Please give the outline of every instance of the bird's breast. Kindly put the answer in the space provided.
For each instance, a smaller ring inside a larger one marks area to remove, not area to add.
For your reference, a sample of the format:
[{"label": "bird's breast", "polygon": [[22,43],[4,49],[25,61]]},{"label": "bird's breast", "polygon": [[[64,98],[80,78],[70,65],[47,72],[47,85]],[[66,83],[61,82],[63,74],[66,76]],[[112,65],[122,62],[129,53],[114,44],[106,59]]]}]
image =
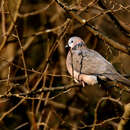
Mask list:
[{"label": "bird's breast", "polygon": [[73,67],[74,65],[72,63],[73,59],[71,55],[71,52],[69,51],[67,56],[66,63],[67,69],[71,76],[73,76],[73,78],[79,81],[82,81],[88,84],[89,85],[93,85],[98,83],[97,78],[95,75],[89,75],[83,74],[79,72],[76,71]]}]

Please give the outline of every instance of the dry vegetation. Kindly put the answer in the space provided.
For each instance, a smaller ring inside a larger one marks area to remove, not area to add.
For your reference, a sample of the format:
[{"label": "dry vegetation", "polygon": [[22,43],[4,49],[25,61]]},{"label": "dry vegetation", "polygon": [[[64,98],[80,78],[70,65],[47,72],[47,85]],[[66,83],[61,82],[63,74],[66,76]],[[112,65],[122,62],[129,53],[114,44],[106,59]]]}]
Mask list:
[{"label": "dry vegetation", "polygon": [[70,130],[68,129],[76,130],[80,129],[89,130],[126,130],[130,129],[130,91],[128,87],[117,83],[108,82],[93,86],[86,85],[84,89],[81,84],[74,83],[73,78],[67,73],[65,62],[67,51],[64,47],[71,36],[80,36],[85,41],[87,46],[97,51],[113,64],[117,70],[128,78],[130,77],[130,0],[1,0],[0,3],[0,130],[43,130],[41,129],[47,130],[51,129],[60,130]]}]

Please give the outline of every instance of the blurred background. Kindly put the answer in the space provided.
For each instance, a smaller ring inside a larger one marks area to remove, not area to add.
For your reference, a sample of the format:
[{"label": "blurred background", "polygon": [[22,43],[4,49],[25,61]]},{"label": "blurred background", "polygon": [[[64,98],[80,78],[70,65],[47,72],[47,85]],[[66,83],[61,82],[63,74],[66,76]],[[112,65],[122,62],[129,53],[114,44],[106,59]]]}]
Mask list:
[{"label": "blurred background", "polygon": [[[45,130],[49,129],[62,130],[70,130],[68,129],[76,130],[80,129],[93,130],[119,130],[130,129],[129,120],[122,124],[122,118],[125,114],[127,108],[130,110],[129,104],[130,100],[129,92],[123,91],[123,89],[114,87],[110,85],[104,85],[86,86],[84,89],[82,86],[70,88],[71,89],[52,90],[52,88],[71,86],[74,82],[72,77],[68,74],[65,61],[68,50],[64,47],[71,36],[78,36],[82,38],[88,47],[97,51],[109,61],[113,64],[117,71],[129,78],[130,76],[130,58],[129,54],[123,52],[112,46],[106,41],[101,39],[98,35],[96,36],[82,24],[74,18],[74,15],[79,16],[82,19],[87,20],[89,25],[94,28],[104,36],[106,36],[111,39],[126,47],[130,47],[130,0],[52,0],[1,0],[0,3],[0,130]],[[47,87],[49,91],[44,91]]]}]

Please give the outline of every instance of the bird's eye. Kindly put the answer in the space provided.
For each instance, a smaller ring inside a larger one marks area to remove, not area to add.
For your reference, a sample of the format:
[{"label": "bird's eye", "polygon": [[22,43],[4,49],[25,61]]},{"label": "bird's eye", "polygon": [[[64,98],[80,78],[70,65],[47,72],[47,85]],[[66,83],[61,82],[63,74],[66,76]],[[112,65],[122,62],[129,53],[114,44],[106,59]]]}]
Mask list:
[{"label": "bird's eye", "polygon": [[70,42],[73,43],[73,40]]}]

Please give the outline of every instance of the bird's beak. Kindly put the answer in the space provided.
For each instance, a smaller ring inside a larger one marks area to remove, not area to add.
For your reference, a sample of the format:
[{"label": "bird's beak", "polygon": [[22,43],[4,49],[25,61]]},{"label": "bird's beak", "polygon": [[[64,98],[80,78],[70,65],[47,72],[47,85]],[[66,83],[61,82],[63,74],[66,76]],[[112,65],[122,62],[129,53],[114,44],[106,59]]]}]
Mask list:
[{"label": "bird's beak", "polygon": [[66,46],[65,44],[65,48],[68,48],[69,47],[68,43]]}]

